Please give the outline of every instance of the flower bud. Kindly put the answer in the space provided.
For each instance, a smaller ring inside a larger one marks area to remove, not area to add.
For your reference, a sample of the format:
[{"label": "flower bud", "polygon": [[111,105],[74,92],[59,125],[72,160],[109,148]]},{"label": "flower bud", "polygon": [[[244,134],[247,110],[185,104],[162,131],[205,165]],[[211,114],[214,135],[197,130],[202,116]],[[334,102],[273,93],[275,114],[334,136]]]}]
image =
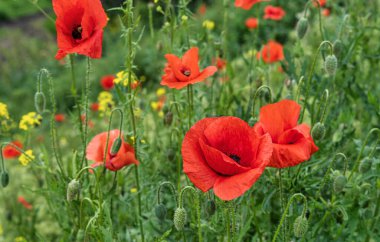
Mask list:
[{"label": "flower bud", "polygon": [[112,156],[115,156],[117,154],[121,147],[122,141],[120,137],[119,137],[117,138],[113,141],[113,143],[110,151],[110,155]]},{"label": "flower bud", "polygon": [[70,202],[77,199],[78,195],[79,196],[81,185],[79,181],[75,179],[74,179],[68,184],[67,193],[67,201]]},{"label": "flower bud", "polygon": [[165,220],[167,212],[167,209],[165,205],[161,203],[162,204],[157,204],[155,208],[155,213],[156,217],[160,220]]},{"label": "flower bud", "polygon": [[256,122],[257,122],[257,118],[251,117],[248,121],[249,126],[253,127]]},{"label": "flower bud", "polygon": [[36,111],[40,114],[42,114],[44,112],[46,105],[46,100],[45,95],[41,92],[36,92],[35,96],[34,97],[34,102]]},{"label": "flower bud", "polygon": [[174,160],[176,156],[176,152],[175,151],[173,148],[169,148],[167,151],[167,158],[169,161],[173,161]]},{"label": "flower bud", "polygon": [[308,28],[308,20],[304,17],[303,17],[298,21],[296,29],[297,33],[299,39],[302,39],[306,33]]},{"label": "flower bud", "polygon": [[205,206],[206,213],[210,216],[211,216],[215,213],[216,209],[216,205],[214,201],[215,200],[210,200],[212,199],[208,200],[207,199]]},{"label": "flower bud", "polygon": [[318,140],[324,139],[323,138],[325,134],[325,129],[326,131],[324,124],[319,122],[315,124],[312,129],[311,134],[313,138],[313,139]]},{"label": "flower bud", "polygon": [[164,123],[166,126],[170,126],[172,124],[173,118],[173,113],[171,111],[167,111],[169,112],[165,113],[164,119]]},{"label": "flower bud", "polygon": [[340,193],[344,188],[347,182],[347,178],[344,176],[340,175],[336,177],[333,182],[333,188],[335,192]]},{"label": "flower bud", "polygon": [[174,223],[175,227],[178,231],[182,231],[186,222],[187,214],[186,215],[186,210],[183,208],[177,208],[174,214]]},{"label": "flower bud", "polygon": [[359,171],[360,173],[364,173],[368,172],[371,168],[372,164],[372,160],[370,158],[366,157],[367,158],[362,159],[359,166]]},{"label": "flower bud", "polygon": [[294,234],[297,238],[301,238],[307,232],[308,228],[308,221],[305,217],[301,215],[302,216],[297,217],[295,221],[294,220],[293,228]]},{"label": "flower bud", "polygon": [[1,181],[2,187],[6,188],[5,187],[9,184],[9,176],[8,172],[4,171],[1,173]]},{"label": "flower bud", "polygon": [[325,60],[325,71],[331,76],[335,75],[336,69],[337,71],[338,61],[335,55],[328,55]]},{"label": "flower bud", "polygon": [[342,41],[339,39],[338,39],[334,41],[333,46],[333,52],[335,56],[340,57],[343,51],[344,46],[343,45]]}]

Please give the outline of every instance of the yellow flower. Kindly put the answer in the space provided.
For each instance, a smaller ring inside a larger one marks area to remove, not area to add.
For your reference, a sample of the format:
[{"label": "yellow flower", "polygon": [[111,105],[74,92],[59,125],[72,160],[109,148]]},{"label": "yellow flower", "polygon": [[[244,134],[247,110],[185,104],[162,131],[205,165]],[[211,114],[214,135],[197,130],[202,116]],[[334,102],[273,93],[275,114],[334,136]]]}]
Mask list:
[{"label": "yellow flower", "polygon": [[[129,82],[128,77],[129,77],[128,72],[124,71],[121,71],[116,74],[116,78],[114,79],[114,83],[117,84],[122,84],[124,86],[128,86]],[[133,73],[132,74],[131,76],[132,82],[133,83],[138,80],[137,79]]]},{"label": "yellow flower", "polygon": [[99,112],[101,116],[106,115],[110,115],[111,112],[113,107],[115,106],[115,104],[112,98],[113,98],[111,93],[106,91],[103,91],[99,93],[98,98],[99,108]]},{"label": "yellow flower", "polygon": [[156,111],[159,109],[159,102],[153,101],[151,103],[151,108]]},{"label": "yellow flower", "polygon": [[0,102],[0,118],[3,117],[6,119],[9,119],[9,115],[8,111],[7,106],[6,104]]},{"label": "yellow flower", "polygon": [[184,15],[183,14],[181,18],[182,22],[186,22],[188,20],[188,16]]},{"label": "yellow flower", "polygon": [[154,0],[154,2],[156,5],[159,1],[160,0]]},{"label": "yellow flower", "polygon": [[19,236],[15,238],[14,241],[15,242],[27,242],[27,241],[24,237],[20,236]]},{"label": "yellow flower", "polygon": [[4,235],[3,234],[3,228],[1,224],[0,226],[0,236]]},{"label": "yellow flower", "polygon": [[35,112],[30,112],[27,114],[22,116],[21,120],[19,124],[19,128],[23,130],[27,130],[30,128],[32,128],[37,126],[41,124],[42,116],[38,114]]},{"label": "yellow flower", "polygon": [[245,53],[244,54],[245,58],[251,58],[256,56],[257,54],[257,50],[253,49],[250,50]]},{"label": "yellow flower", "polygon": [[159,98],[160,97],[166,94],[166,89],[164,88],[159,88],[156,90],[156,94]]},{"label": "yellow flower", "polygon": [[132,193],[136,193],[137,191],[137,189],[135,188],[131,188],[130,191]]},{"label": "yellow flower", "polygon": [[213,30],[215,27],[215,22],[209,20],[205,20],[202,25],[203,27],[209,30]]},{"label": "yellow flower", "polygon": [[162,118],[164,117],[164,112],[162,111],[161,110],[158,114],[159,117]]},{"label": "yellow flower", "polygon": [[28,165],[29,163],[30,162],[34,160],[35,158],[34,154],[33,156],[33,151],[29,149],[30,150],[25,151],[25,155],[23,152],[18,159],[20,163],[24,166]]}]

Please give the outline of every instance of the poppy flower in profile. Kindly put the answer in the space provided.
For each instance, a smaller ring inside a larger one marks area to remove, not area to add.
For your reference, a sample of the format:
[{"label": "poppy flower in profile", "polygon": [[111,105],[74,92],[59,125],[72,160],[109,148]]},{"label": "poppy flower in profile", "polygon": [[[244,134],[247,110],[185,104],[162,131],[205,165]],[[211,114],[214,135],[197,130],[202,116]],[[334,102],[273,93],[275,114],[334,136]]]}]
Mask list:
[{"label": "poppy flower in profile", "polygon": [[269,5],[265,7],[264,12],[265,12],[264,19],[268,19],[275,20],[277,21],[282,19],[285,15],[286,13],[281,7],[277,7]]},{"label": "poppy flower in profile", "polygon": [[235,0],[235,7],[241,8],[247,10],[249,10],[253,5],[258,3],[261,2],[266,2],[270,0]]},{"label": "poppy flower in profile", "polygon": [[202,71],[199,70],[198,61],[199,61],[198,52],[198,48],[194,47],[185,53],[182,59],[172,54],[166,54],[165,57],[168,62],[164,70],[166,72],[162,77],[161,85],[169,86],[167,87],[171,88],[180,89],[185,87],[188,85],[200,82],[213,75],[217,70],[216,66],[211,66],[207,67]]},{"label": "poppy flower in profile", "polygon": [[310,159],[311,155],[319,150],[315,144],[310,134],[310,127],[305,124],[297,124],[301,108],[299,104],[291,100],[283,100],[274,104],[269,104],[261,108],[259,117],[259,121],[255,124],[254,129],[258,134],[270,134],[273,144],[273,152],[271,160],[269,164],[270,167],[283,168],[297,165],[305,161]]},{"label": "poppy flower in profile", "polygon": [[106,25],[108,20],[100,0],[53,0],[53,5],[54,11],[57,15],[56,24],[58,48],[59,49],[55,57],[58,60],[62,59],[68,54],[76,53],[81,55],[85,55],[92,58],[100,58],[102,53],[102,45],[103,29]]},{"label": "poppy flower in profile", "polygon": [[99,111],[99,103],[92,103],[90,107],[91,110],[95,112]]},{"label": "poppy flower in profile", "polygon": [[[121,135],[122,142],[119,150],[115,155],[111,154],[111,148],[115,140],[119,137],[120,131],[118,130],[112,130],[109,134],[109,139],[106,156],[105,163],[105,167],[109,170],[113,171],[117,171],[128,165],[134,164],[138,165],[140,163],[136,160],[134,148],[125,142]],[[91,160],[95,162],[90,166],[95,167],[103,165],[103,161],[105,153],[107,140],[108,132],[104,132],[97,135],[92,139],[88,145],[86,152],[86,156],[88,160]]]},{"label": "poppy flower in profile", "polygon": [[262,49],[261,53],[257,53],[257,57],[258,59],[262,58],[265,63],[273,63],[278,61],[282,61],[284,59],[283,46],[279,43],[275,41],[271,40],[270,40]]},{"label": "poppy flower in profile", "polygon": [[54,117],[54,118],[56,122],[61,123],[65,121],[65,115],[63,114],[56,114]]},{"label": "poppy flower in profile", "polygon": [[246,27],[251,30],[254,29],[256,29],[258,26],[258,19],[256,18],[251,17],[247,19],[245,23]]},{"label": "poppy flower in profile", "polygon": [[112,89],[114,86],[114,82],[115,76],[111,75],[106,75],[101,78],[100,83],[103,89],[107,91]]},{"label": "poppy flower in profile", "polygon": [[330,16],[331,11],[329,10],[331,9],[326,8],[322,10],[322,15],[326,17]]},{"label": "poppy flower in profile", "polygon": [[34,207],[28,202],[27,202],[23,196],[19,196],[18,198],[18,202],[22,204],[26,209],[30,210]]},{"label": "poppy flower in profile", "polygon": [[182,144],[183,170],[194,185],[204,192],[213,188],[215,195],[224,200],[231,200],[244,194],[259,178],[270,161],[273,146],[269,135],[267,134],[260,136],[244,121],[237,117],[228,117],[210,118],[206,118],[199,121],[187,132]]},{"label": "poppy flower in profile", "polygon": [[[3,149],[3,157],[6,159],[10,159],[15,158],[21,155],[21,153],[15,148],[12,145],[8,144]],[[16,140],[11,142],[14,146],[19,147],[21,150],[23,147],[23,146],[21,142]]]}]

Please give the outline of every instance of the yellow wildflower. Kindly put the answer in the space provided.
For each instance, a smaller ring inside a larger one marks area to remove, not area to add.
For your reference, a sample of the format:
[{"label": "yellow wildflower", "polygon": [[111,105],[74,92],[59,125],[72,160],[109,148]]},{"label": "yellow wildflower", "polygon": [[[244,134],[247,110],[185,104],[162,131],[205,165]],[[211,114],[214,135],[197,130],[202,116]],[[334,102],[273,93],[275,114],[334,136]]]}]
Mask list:
[{"label": "yellow wildflower", "polygon": [[[128,77],[129,77],[128,72],[124,71],[121,71],[116,74],[116,78],[114,79],[114,83],[117,84],[122,84],[124,86],[128,86],[129,82]],[[131,76],[132,82],[133,83],[138,80],[137,79],[133,73],[132,74]]]},{"label": "yellow wildflower", "polygon": [[166,89],[164,88],[159,88],[156,90],[156,94],[159,98],[160,97],[166,94]]},{"label": "yellow wildflower", "polygon": [[27,241],[24,237],[20,236],[19,236],[15,238],[14,241],[15,242],[27,242]]},{"label": "yellow wildflower", "polygon": [[257,50],[253,49],[250,50],[245,53],[244,54],[245,58],[249,59],[256,56],[257,54]]},{"label": "yellow wildflower", "polygon": [[30,162],[34,160],[35,158],[34,154],[33,156],[33,151],[29,149],[30,150],[25,151],[25,153],[22,153],[18,159],[20,163],[24,166],[28,165],[29,163]]},{"label": "yellow wildflower", "polygon": [[19,124],[19,128],[23,130],[27,130],[30,128],[36,127],[36,126],[40,125],[42,120],[42,116],[38,114],[35,112],[30,112],[27,114],[22,116],[21,120]]},{"label": "yellow wildflower", "polygon": [[164,112],[162,111],[161,110],[158,114],[159,117],[162,118],[164,117]]},{"label": "yellow wildflower", "polygon": [[151,108],[156,111],[159,109],[159,102],[155,101],[152,101],[151,104]]},{"label": "yellow wildflower", "polygon": [[186,22],[188,20],[188,16],[184,15],[183,14],[181,18],[182,22]]},{"label": "yellow wildflower", "polygon": [[101,91],[98,96],[99,110],[100,115],[103,116],[104,114],[108,115],[111,113],[112,109],[115,105],[113,98],[111,93],[106,91]]},{"label": "yellow wildflower", "polygon": [[136,193],[137,191],[137,189],[135,188],[131,188],[130,191],[132,193]]},{"label": "yellow wildflower", "polygon": [[209,30],[213,30],[215,27],[215,22],[209,20],[205,20],[202,25],[203,27]]},{"label": "yellow wildflower", "polygon": [[3,234],[3,228],[1,224],[0,226],[0,236],[4,235]]},{"label": "yellow wildflower", "polygon": [[9,115],[8,111],[7,106],[6,104],[0,102],[0,118],[3,117],[6,119],[9,119]]}]

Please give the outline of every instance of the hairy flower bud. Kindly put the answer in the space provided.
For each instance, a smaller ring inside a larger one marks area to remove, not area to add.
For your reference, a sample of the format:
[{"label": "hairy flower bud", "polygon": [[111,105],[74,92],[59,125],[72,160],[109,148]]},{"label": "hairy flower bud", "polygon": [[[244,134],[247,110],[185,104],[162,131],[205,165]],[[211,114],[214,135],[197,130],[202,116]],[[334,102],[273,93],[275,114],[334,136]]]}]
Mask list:
[{"label": "hairy flower bud", "polygon": [[362,159],[359,166],[359,171],[360,173],[364,173],[368,172],[371,168],[372,164],[372,160],[370,158],[366,157],[367,158]]},{"label": "hairy flower bud", "polygon": [[297,33],[299,39],[302,39],[305,35],[307,31],[308,27],[308,20],[304,17],[303,17],[298,21],[296,29]]},{"label": "hairy flower bud", "polygon": [[186,222],[187,216],[186,210],[183,208],[179,208],[179,207],[175,210],[174,217],[174,223],[175,227],[178,231],[182,231]]},{"label": "hairy flower bud", "polygon": [[294,235],[299,238],[303,237],[303,235],[307,232],[308,228],[308,221],[305,217],[301,215],[302,216],[297,217],[295,221],[294,222],[293,227]]},{"label": "hairy flower bud", "polygon": [[70,202],[77,199],[78,195],[79,196],[81,185],[79,181],[75,179],[74,179],[68,184],[67,191],[67,201]]},{"label": "hairy flower bud", "polygon": [[41,92],[36,92],[34,98],[34,102],[36,111],[40,114],[42,114],[45,110],[46,104],[46,100],[45,95]]},{"label": "hairy flower bud", "polygon": [[8,172],[4,171],[1,173],[1,181],[2,187],[6,188],[5,187],[9,184],[9,176]]},{"label": "hairy flower bud", "polygon": [[157,204],[155,208],[155,213],[156,217],[160,220],[165,220],[167,212],[167,209],[165,205],[161,203],[162,204]]},{"label": "hairy flower bud", "polygon": [[324,124],[319,122],[315,124],[312,129],[311,134],[314,140],[319,140],[323,139],[323,138],[325,134],[325,129],[326,131]]},{"label": "hairy flower bud", "polygon": [[215,213],[216,209],[216,205],[214,201],[215,200],[207,200],[205,206],[206,213],[210,216],[211,216]]},{"label": "hairy flower bud", "polygon": [[257,122],[257,118],[251,117],[248,121],[249,126],[253,127],[256,122]]},{"label": "hairy flower bud", "polygon": [[165,113],[164,119],[164,123],[166,126],[170,126],[172,124],[173,118],[173,113],[170,111],[169,111]]},{"label": "hairy flower bud", "polygon": [[122,141],[120,137],[117,137],[113,142],[110,152],[111,157],[112,156],[115,156],[117,154],[121,147]]},{"label": "hairy flower bud", "polygon": [[326,73],[331,76],[335,75],[337,69],[338,63],[338,61],[335,55],[328,55],[325,60],[325,69]]},{"label": "hairy flower bud", "polygon": [[333,188],[335,192],[340,193],[344,188],[347,182],[347,178],[344,176],[340,175],[336,177],[333,182]]}]

